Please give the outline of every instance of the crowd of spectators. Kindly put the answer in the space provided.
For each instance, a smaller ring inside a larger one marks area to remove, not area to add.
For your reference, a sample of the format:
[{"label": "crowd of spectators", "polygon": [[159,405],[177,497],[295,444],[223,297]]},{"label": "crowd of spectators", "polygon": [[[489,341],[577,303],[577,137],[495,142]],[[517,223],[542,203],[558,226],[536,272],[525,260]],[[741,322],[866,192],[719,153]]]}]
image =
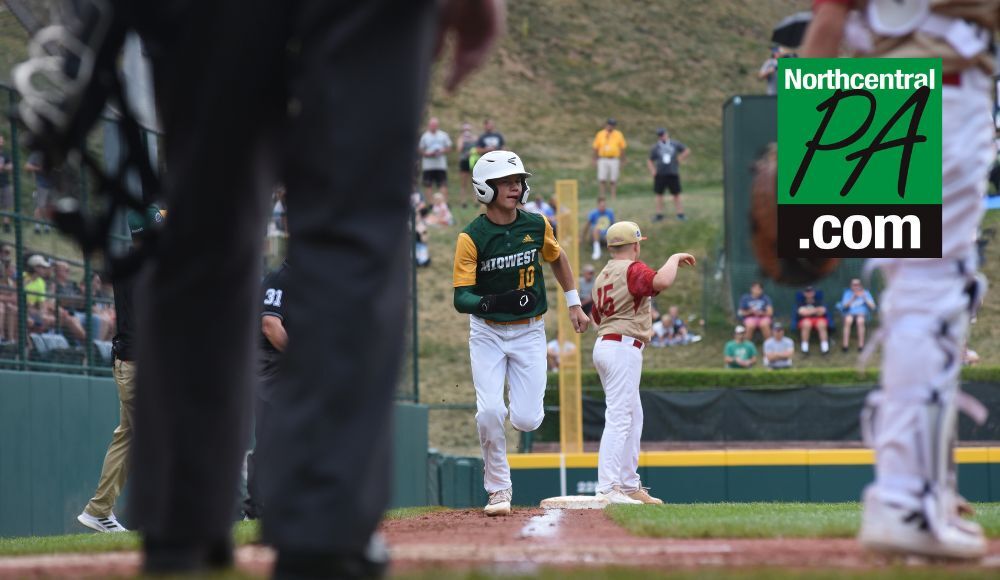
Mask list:
[{"label": "crowd of spectators", "polygon": [[[866,329],[876,309],[876,303],[870,291],[866,289],[860,279],[854,278],[834,308],[828,308],[824,301],[823,291],[809,285],[795,293],[795,301],[791,314],[791,328],[799,332],[799,350],[804,355],[809,355],[811,339],[814,333],[818,338],[821,355],[827,355],[830,351],[830,335],[835,329],[834,309],[840,313],[843,327],[842,352],[848,352],[850,343],[850,329],[855,327],[857,335],[857,348],[859,352],[865,348]],[[751,284],[749,291],[741,296],[737,308],[738,324],[734,331],[734,340],[726,344],[724,356],[725,364],[730,368],[751,368],[756,362],[757,351],[753,341],[756,331],[760,332],[763,343],[763,364],[772,369],[791,368],[794,351],[794,341],[785,335],[785,328],[775,317],[773,303],[758,280]]]},{"label": "crowd of spectators", "polygon": [[651,305],[651,313],[653,320],[653,336],[650,342],[650,346],[659,347],[682,345],[694,343],[701,341],[701,336],[690,332],[685,321],[679,312],[679,307],[675,305],[669,306],[666,314],[661,314],[654,301]]},{"label": "crowd of spectators", "polygon": [[[30,254],[21,273],[25,299],[25,328],[28,334],[60,333],[71,345],[82,346],[88,340],[109,341],[115,331],[115,313],[112,291],[96,272],[91,279],[91,301],[88,315],[86,289],[82,280],[72,280],[71,275],[72,269],[68,261],[52,260],[40,254]],[[19,333],[19,307],[17,293],[17,278],[19,274],[14,258],[13,247],[5,242],[0,249],[0,345],[17,342]],[[89,317],[90,322],[89,337],[86,326]]]}]

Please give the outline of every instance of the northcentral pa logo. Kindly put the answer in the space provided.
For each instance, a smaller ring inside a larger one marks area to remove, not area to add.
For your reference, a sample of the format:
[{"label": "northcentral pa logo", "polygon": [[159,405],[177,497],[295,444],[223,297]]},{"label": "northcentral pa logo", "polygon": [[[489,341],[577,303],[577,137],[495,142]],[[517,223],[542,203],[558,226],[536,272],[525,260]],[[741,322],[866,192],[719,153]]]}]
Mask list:
[{"label": "northcentral pa logo", "polygon": [[780,257],[941,257],[941,59],[782,59],[779,63],[778,106],[778,248]]}]

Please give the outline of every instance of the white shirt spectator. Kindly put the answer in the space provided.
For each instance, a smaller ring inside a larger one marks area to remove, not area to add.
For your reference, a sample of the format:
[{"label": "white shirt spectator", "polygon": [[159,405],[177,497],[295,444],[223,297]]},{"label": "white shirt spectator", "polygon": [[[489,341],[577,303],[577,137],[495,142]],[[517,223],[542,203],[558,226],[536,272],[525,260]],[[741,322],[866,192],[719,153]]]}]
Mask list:
[{"label": "white shirt spectator", "polygon": [[428,131],[424,132],[420,139],[419,145],[420,149],[428,153],[438,152],[432,156],[422,156],[422,170],[447,170],[447,159],[446,154],[452,147],[452,142],[448,134],[440,130],[432,132]]}]

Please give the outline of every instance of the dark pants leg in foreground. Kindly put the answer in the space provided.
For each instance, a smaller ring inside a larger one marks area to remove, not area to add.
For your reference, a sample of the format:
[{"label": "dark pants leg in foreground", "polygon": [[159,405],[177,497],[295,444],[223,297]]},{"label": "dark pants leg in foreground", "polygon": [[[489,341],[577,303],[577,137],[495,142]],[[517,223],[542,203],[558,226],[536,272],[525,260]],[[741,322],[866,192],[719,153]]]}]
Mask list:
[{"label": "dark pants leg in foreground", "polygon": [[153,60],[160,112],[167,138],[165,192],[169,213],[157,259],[147,271],[141,325],[133,503],[145,544],[147,571],[187,570],[227,562],[242,452],[245,448],[254,341],[259,333],[257,301],[266,193],[279,176],[287,183],[291,263],[296,265],[289,288],[290,340],[286,369],[274,401],[268,470],[264,538],[279,549],[278,574],[351,573],[335,565],[360,556],[389,500],[392,403],[402,346],[406,293],[408,192],[432,41],[433,2],[280,1],[219,0],[182,11],[175,4],[146,7],[144,38]]}]

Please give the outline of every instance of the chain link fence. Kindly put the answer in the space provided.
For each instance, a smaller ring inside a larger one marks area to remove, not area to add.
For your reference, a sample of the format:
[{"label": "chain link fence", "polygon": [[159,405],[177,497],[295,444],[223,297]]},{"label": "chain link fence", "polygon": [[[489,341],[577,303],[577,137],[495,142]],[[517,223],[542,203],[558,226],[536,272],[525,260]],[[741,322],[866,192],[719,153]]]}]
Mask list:
[{"label": "chain link fence", "polygon": [[[59,196],[71,194],[84,206],[100,212],[105,201],[94,194],[88,174],[71,165],[54,175],[41,173],[39,163],[22,144],[22,129],[13,121],[18,97],[14,89],[0,84],[0,258],[0,369],[111,376],[112,361],[111,341],[116,332],[116,313],[112,283],[101,257],[84,255],[74,240],[60,233],[46,217],[45,205]],[[408,296],[411,314],[404,329],[406,349],[397,392],[398,400],[419,401],[416,318],[417,303],[415,270],[412,266]],[[284,196],[277,189],[272,203],[273,213],[264,236],[265,250],[262,267],[265,272],[278,268],[286,255],[288,240]],[[87,138],[87,150],[95,159],[103,159],[110,150],[107,133],[115,131],[115,121],[109,118]],[[119,234],[111,236],[126,245],[131,242],[123,222]],[[146,143],[158,145],[160,137],[151,131],[145,134]]]}]

